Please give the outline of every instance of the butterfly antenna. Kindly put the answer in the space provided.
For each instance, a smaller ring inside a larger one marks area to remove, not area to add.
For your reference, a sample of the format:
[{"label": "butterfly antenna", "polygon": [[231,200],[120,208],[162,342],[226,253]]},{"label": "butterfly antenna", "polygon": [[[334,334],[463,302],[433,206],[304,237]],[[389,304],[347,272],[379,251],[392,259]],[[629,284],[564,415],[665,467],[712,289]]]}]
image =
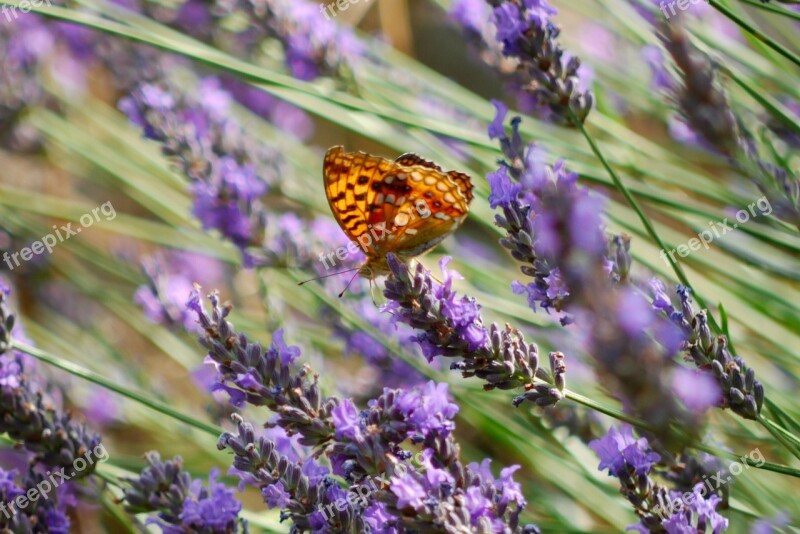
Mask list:
[{"label": "butterfly antenna", "polygon": [[347,291],[352,283],[358,275],[359,274],[357,271],[347,284],[343,291],[337,296],[340,298],[344,297],[343,296]]},{"label": "butterfly antenna", "polygon": [[300,286],[313,281],[319,280],[338,275],[354,271],[358,271],[359,267],[355,267],[357,268],[349,269],[329,274],[303,281],[298,283],[297,285]]}]

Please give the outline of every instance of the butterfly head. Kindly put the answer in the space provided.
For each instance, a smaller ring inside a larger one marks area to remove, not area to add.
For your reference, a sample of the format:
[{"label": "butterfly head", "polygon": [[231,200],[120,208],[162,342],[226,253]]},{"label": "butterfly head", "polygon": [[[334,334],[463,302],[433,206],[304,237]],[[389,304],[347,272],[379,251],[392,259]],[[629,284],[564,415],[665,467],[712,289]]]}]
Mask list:
[{"label": "butterfly head", "polygon": [[376,278],[390,274],[390,270],[385,256],[375,256],[370,258],[360,267],[358,275],[368,280],[375,280]]}]

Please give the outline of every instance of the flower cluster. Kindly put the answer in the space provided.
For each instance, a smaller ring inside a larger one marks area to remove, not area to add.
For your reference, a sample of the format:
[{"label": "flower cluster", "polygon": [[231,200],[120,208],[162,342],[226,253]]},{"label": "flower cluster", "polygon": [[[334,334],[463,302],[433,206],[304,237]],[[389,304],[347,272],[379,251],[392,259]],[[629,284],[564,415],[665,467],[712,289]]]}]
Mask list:
[{"label": "flower cluster", "polygon": [[545,163],[546,153],[535,144],[524,146],[519,131],[519,118],[512,119],[510,137],[506,134],[504,126],[507,109],[502,103],[494,101],[497,111],[496,118],[489,127],[489,138],[498,138],[506,159],[497,171],[486,176],[491,190],[489,200],[491,208],[501,208],[502,214],[495,215],[495,224],[507,233],[500,242],[522,265],[522,273],[533,278],[533,282],[526,284],[516,281],[512,286],[515,293],[526,295],[530,308],[536,312],[537,305],[549,313],[552,309],[561,315],[560,320],[563,326],[574,320],[564,311],[569,303],[571,292],[564,278],[559,259],[575,254],[594,256],[605,251],[607,258],[606,267],[612,280],[619,282],[626,280],[630,263],[627,238],[619,237],[608,240],[603,231],[602,215],[604,206],[603,200],[577,185],[578,174],[567,171],[565,163],[561,160],[551,167]]},{"label": "flower cluster", "polygon": [[207,534],[228,534],[247,531],[245,522],[238,516],[243,505],[233,497],[233,491],[224,484],[217,481],[218,472],[215,468],[209,475],[207,488],[200,479],[192,480],[190,475],[183,468],[183,463],[180,457],[163,462],[157,452],[150,452],[145,455],[148,466],[135,478],[123,479],[125,483],[123,502],[126,510],[132,514],[157,512],[157,516],[147,522],[158,525],[165,534],[178,534],[186,532],[195,532]]},{"label": "flower cluster", "polygon": [[[482,532],[511,532],[534,531],[518,526],[518,517],[525,503],[508,469],[496,481],[487,470],[462,466],[459,458],[459,448],[452,435],[457,406],[450,401],[445,385],[432,383],[412,389],[387,390],[360,412],[350,400],[322,398],[317,381],[308,368],[294,369],[300,350],[286,345],[279,330],[273,337],[273,345],[266,351],[235,331],[226,318],[231,308],[221,306],[216,295],[209,296],[213,312],[206,313],[195,294],[188,305],[196,313],[205,334],[199,340],[209,350],[208,361],[214,363],[220,377],[220,386],[230,393],[232,402],[268,406],[278,417],[267,425],[280,427],[290,435],[298,435],[298,444],[315,449],[314,457],[325,456],[331,461],[332,473],[348,483],[343,488],[329,475],[328,470],[311,457],[302,463],[265,436],[256,436],[253,427],[235,415],[239,435],[222,434],[218,447],[235,452],[234,468],[244,482],[258,486],[269,507],[281,506],[283,517],[291,519],[297,528],[318,530],[328,528],[349,532],[363,531],[363,525],[377,521],[408,530],[426,530],[435,525],[448,525],[457,530],[476,528]],[[421,468],[410,475],[404,464],[413,454],[402,446],[406,441],[422,445]],[[386,482],[374,486],[375,476]]]},{"label": "flower cluster", "polygon": [[749,419],[757,419],[764,403],[764,387],[755,377],[755,371],[747,366],[743,359],[733,356],[730,352],[727,338],[723,335],[713,336],[708,325],[707,312],[703,310],[695,312],[691,299],[691,289],[678,285],[675,291],[680,300],[679,309],[676,309],[663,283],[657,279],[653,279],[650,283],[653,294],[653,308],[662,313],[682,330],[684,339],[681,344],[688,360],[692,361],[705,375],[714,377],[721,392],[715,403],[724,408],[729,408],[742,417]]},{"label": "flower cluster", "polygon": [[398,322],[407,324],[420,332],[414,339],[422,348],[424,354],[429,361],[438,356],[461,359],[451,364],[452,369],[461,370],[464,377],[476,376],[485,381],[484,389],[510,389],[524,387],[526,392],[513,401],[517,406],[527,399],[543,406],[554,404],[563,397],[566,370],[563,353],[550,354],[550,372],[540,367],[538,349],[535,344],[526,343],[522,333],[507,326],[504,330],[494,324],[487,330],[479,313],[480,307],[473,297],[459,296],[452,288],[453,273],[446,269],[449,258],[443,259],[440,265],[444,280],[440,285],[420,263],[412,270],[390,253],[388,263],[392,274],[386,282],[384,294],[390,301],[384,309],[393,314]]},{"label": "flower cluster", "polygon": [[244,14],[248,23],[243,30],[234,35],[234,43],[227,43],[228,47],[238,47],[237,55],[241,56],[243,51],[253,55],[268,40],[277,40],[283,47],[286,67],[293,77],[309,82],[319,76],[334,74],[345,65],[350,65],[367,51],[351,31],[342,28],[323,14],[318,4],[304,0],[273,0],[267,1],[217,0],[207,5],[200,2],[186,2],[192,5],[192,11],[179,12],[176,22],[196,37],[208,39],[208,25],[185,24],[185,14],[191,13],[193,18],[201,17],[203,21],[212,20],[214,26],[223,26],[223,19],[234,14]]},{"label": "flower cluster", "polygon": [[678,23],[664,25],[661,31],[661,40],[677,66],[682,76],[682,84],[676,83],[667,75],[657,61],[650,64],[660,80],[660,84],[671,92],[683,120],[700,145],[726,156],[734,167],[751,179],[774,208],[775,215],[800,228],[800,179],[788,166],[767,161],[760,155],[755,138],[735,115],[722,88],[718,84],[718,69],[707,56],[692,46],[686,29]]},{"label": "flower cluster", "polygon": [[[7,293],[0,287],[0,434],[6,434],[33,454],[31,465],[40,464],[51,468],[72,466],[74,461],[100,445],[100,437],[57,406],[29,370],[21,353],[11,349],[12,335],[15,323],[15,316],[10,310]],[[77,475],[86,476],[93,472],[96,465],[92,464]]]},{"label": "flower cluster", "polygon": [[496,224],[507,232],[501,243],[518,260],[524,262],[522,272],[535,280],[526,286],[516,282],[513,286],[515,292],[526,293],[531,307],[535,310],[537,305],[562,312],[561,323],[567,325],[575,321],[573,315],[581,315],[580,327],[587,330],[587,352],[595,359],[597,371],[608,388],[621,395],[627,410],[635,412],[649,422],[661,438],[671,434],[670,423],[675,417],[691,429],[701,409],[687,411],[671,381],[675,368],[669,359],[677,349],[674,328],[650,310],[645,300],[627,283],[631,266],[630,241],[626,236],[606,236],[603,229],[604,202],[577,184],[577,175],[566,171],[563,161],[552,167],[545,165],[542,152],[534,145],[525,147],[519,133],[519,118],[513,119],[510,138],[504,130],[505,106],[495,102],[498,111],[495,121],[489,126],[489,137],[498,138],[507,160],[497,172],[488,176],[491,189],[490,205],[504,210],[496,216]]},{"label": "flower cluster", "polygon": [[260,199],[268,190],[278,187],[282,172],[282,159],[279,152],[252,140],[229,115],[230,96],[220,85],[218,79],[210,78],[201,82],[196,99],[180,94],[163,84],[146,83],[137,87],[119,105],[132,122],[144,130],[145,136],[162,144],[162,152],[175,160],[190,181],[194,202],[193,214],[202,222],[204,228],[216,230],[242,250],[246,265],[252,265],[256,260],[247,249],[262,245],[266,214]]},{"label": "flower cluster", "polygon": [[651,449],[647,438],[635,438],[631,426],[624,425],[618,429],[612,427],[604,437],[593,441],[589,445],[600,458],[599,470],[608,470],[609,475],[619,479],[622,493],[633,505],[640,522],[627,528],[644,534],[688,532],[705,533],[707,525],[716,534],[726,530],[729,522],[715,511],[722,499],[716,495],[708,495],[708,491],[702,482],[692,488],[692,499],[684,499],[684,493],[668,489],[656,483],[652,477],[655,466],[662,457]]},{"label": "flower cluster", "polygon": [[[14,532],[27,533],[38,532],[44,527],[49,532],[66,534],[71,526],[65,508],[74,504],[71,482],[55,487],[46,476],[62,469],[73,469],[76,461],[102,448],[100,436],[81,423],[72,418],[49,393],[43,380],[35,374],[31,359],[13,348],[13,338],[25,340],[7,300],[11,291],[0,282],[0,435],[5,434],[20,448],[24,448],[28,456],[28,468],[18,486],[14,481],[16,473],[0,469],[0,504],[12,503],[13,499],[34,489],[41,494],[43,486],[56,490],[46,498],[28,501],[27,507],[10,514],[4,510],[0,516],[0,527]],[[72,481],[89,476],[95,471],[96,462],[84,462],[85,468],[71,473]]]},{"label": "flower cluster", "polygon": [[592,91],[582,89],[579,71],[581,63],[579,58],[564,51],[558,41],[560,30],[549,18],[557,12],[544,0],[486,0],[493,8],[493,21],[497,29],[496,38],[503,46],[503,54],[519,61],[518,74],[523,90],[532,96],[534,104],[545,118],[558,123],[575,126],[584,122],[593,105]]},{"label": "flower cluster", "polygon": [[24,508],[14,509],[14,502],[19,498],[24,499],[26,494],[30,491],[35,492],[39,491],[36,486],[44,480],[43,474],[30,470],[18,483],[14,480],[18,478],[18,472],[14,470],[8,471],[0,467],[0,528],[5,532],[23,533],[46,532],[53,534],[68,534],[70,526],[69,518],[66,513],[66,507],[68,499],[60,498],[60,492],[56,492],[53,498],[30,500]]}]

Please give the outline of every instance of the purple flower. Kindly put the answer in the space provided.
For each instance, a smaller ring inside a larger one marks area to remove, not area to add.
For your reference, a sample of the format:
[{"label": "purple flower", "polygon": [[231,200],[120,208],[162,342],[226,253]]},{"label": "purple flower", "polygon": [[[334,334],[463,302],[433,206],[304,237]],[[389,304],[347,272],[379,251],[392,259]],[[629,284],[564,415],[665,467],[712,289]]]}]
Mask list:
[{"label": "purple flower", "polygon": [[427,493],[422,485],[414,475],[408,472],[401,477],[392,477],[390,490],[395,494],[398,500],[397,506],[399,510],[404,510],[409,507],[414,510],[421,508],[425,499],[427,498]]},{"label": "purple flower", "polygon": [[267,352],[267,357],[278,358],[283,366],[288,366],[294,364],[294,363],[300,355],[300,347],[287,345],[284,340],[284,329],[279,329],[274,332],[271,345]]},{"label": "purple flower", "polygon": [[447,384],[429,381],[425,386],[411,390],[400,390],[397,401],[397,405],[406,418],[410,428],[410,435],[417,437],[426,437],[430,435],[446,436],[455,428],[452,420],[459,411],[458,405],[451,402],[447,388]]},{"label": "purple flower", "polygon": [[13,500],[18,496],[24,494],[24,491],[16,485],[15,479],[19,473],[15,470],[7,471],[0,467],[0,498],[2,498],[2,502],[7,503]]},{"label": "purple flower", "polygon": [[472,524],[476,524],[480,517],[491,517],[492,506],[493,504],[483,493],[480,487],[471,487],[466,490],[465,505],[470,513],[470,517]]},{"label": "purple flower", "polygon": [[490,193],[489,200],[491,209],[495,209],[500,206],[508,205],[516,199],[522,189],[520,184],[512,181],[508,174],[505,166],[501,166],[496,172],[487,174],[487,179],[490,186]]},{"label": "purple flower", "polygon": [[269,508],[277,508],[281,509],[285,508],[290,501],[291,495],[285,491],[283,482],[279,480],[276,484],[269,485],[262,489],[262,497]]},{"label": "purple flower", "polygon": [[202,486],[202,481],[196,480],[192,483],[191,495],[186,498],[180,518],[182,522],[180,531],[184,533],[186,529],[198,532],[209,532],[223,534],[233,531],[238,521],[238,515],[242,507],[241,503],[233,497],[234,491],[223,484],[216,481],[220,472],[215,468],[210,473],[207,488]]},{"label": "purple flower", "polygon": [[359,441],[364,439],[361,429],[361,423],[358,411],[351,400],[347,399],[337,405],[332,412],[333,422],[336,429],[336,435],[337,439],[346,438],[355,441]]},{"label": "purple flower", "polygon": [[512,2],[505,2],[493,10],[493,20],[497,28],[497,38],[505,44],[507,50],[517,50],[515,41],[521,35],[523,31],[527,29],[527,25],[523,19],[522,13],[518,6]]},{"label": "purple flower", "polygon": [[711,527],[713,534],[719,534],[728,528],[728,520],[716,512],[716,508],[722,500],[718,495],[712,495],[706,499],[707,489],[701,481],[693,488],[693,498],[690,503],[683,501],[681,492],[672,492],[671,497],[683,503],[683,507],[675,512],[662,523],[667,534],[696,534],[700,532],[706,532],[706,527]]},{"label": "purple flower", "polygon": [[490,124],[488,128],[488,134],[490,139],[502,138],[505,137],[504,123],[508,108],[503,102],[493,99],[491,102],[496,109],[496,115],[494,120]]},{"label": "purple flower", "polygon": [[683,367],[679,367],[673,375],[673,387],[676,394],[679,397],[686,407],[695,412],[701,413],[713,406],[720,406],[722,403],[722,393],[719,384],[714,376],[707,371],[687,369]]},{"label": "purple flower", "polygon": [[484,26],[488,23],[491,12],[487,3],[485,0],[456,0],[451,3],[449,12],[450,16],[467,29],[478,34],[482,33]]},{"label": "purple flower", "polygon": [[[519,94],[520,105],[548,120],[559,123],[574,126],[584,121],[593,104],[593,97],[590,91],[583,89],[590,84],[583,78],[587,70],[581,70],[580,59],[564,51],[558,42],[560,30],[549,18],[557,12],[544,0],[500,0],[489,3],[494,6],[492,17],[496,30],[496,41],[502,45],[502,53],[519,64],[512,91]],[[496,137],[496,127],[491,134]]]},{"label": "purple flower", "polygon": [[162,154],[174,159],[191,183],[190,189],[194,197],[193,213],[201,222],[205,229],[218,231],[242,250],[245,267],[253,266],[253,249],[260,246],[266,219],[261,197],[273,188],[278,186],[283,161],[279,151],[271,147],[254,143],[227,111],[231,97],[222,88],[218,80],[206,77],[200,84],[195,95],[184,94],[165,84],[143,83],[135,87],[127,98],[122,99],[119,106],[135,124],[143,128],[145,136],[162,144]]},{"label": "purple flower", "polygon": [[612,426],[606,435],[599,439],[592,440],[589,445],[600,458],[599,470],[608,469],[610,475],[617,477],[625,477],[630,469],[641,475],[647,475],[654,464],[660,460],[660,456],[654,452],[650,451],[648,442],[646,438],[636,439],[633,435],[632,427],[624,424],[618,429]]},{"label": "purple flower", "polygon": [[530,21],[538,25],[543,25],[548,22],[550,15],[557,15],[557,10],[548,5],[547,0],[523,0],[524,4],[528,11],[528,16]]},{"label": "purple flower", "polygon": [[538,365],[538,350],[534,344],[526,343],[521,333],[508,326],[505,330],[492,323],[487,331],[479,314],[479,307],[474,299],[465,297],[457,299],[451,288],[453,275],[445,269],[448,258],[443,259],[442,264],[445,279],[443,283],[434,280],[431,273],[418,264],[413,272],[393,255],[388,254],[387,261],[392,274],[386,283],[384,293],[389,302],[383,309],[393,313],[397,321],[410,325],[419,332],[414,338],[420,345],[426,358],[430,361],[437,356],[462,358],[451,364],[451,369],[461,370],[464,377],[478,376],[486,380],[485,389],[503,388],[508,389],[528,385],[528,391],[513,401],[517,406],[525,400],[531,400],[543,406],[557,403],[563,396],[565,367],[552,368],[553,383],[533,384]]},{"label": "purple flower", "polygon": [[145,455],[148,465],[136,478],[125,479],[126,484],[123,501],[127,510],[133,513],[156,512],[156,516],[149,519],[148,523],[159,525],[166,534],[178,534],[188,532],[206,532],[210,534],[227,534],[239,532],[240,523],[239,514],[243,505],[233,497],[234,491],[218,481],[219,471],[215,468],[210,472],[206,486],[201,479],[192,480],[190,475],[184,471],[182,459],[178,457],[163,463],[158,453],[150,452]]},{"label": "purple flower", "polygon": [[371,528],[373,532],[380,532],[384,534],[400,534],[401,531],[396,527],[392,526],[392,522],[398,519],[388,512],[384,503],[376,502],[368,507],[364,512],[363,517],[365,523]]}]

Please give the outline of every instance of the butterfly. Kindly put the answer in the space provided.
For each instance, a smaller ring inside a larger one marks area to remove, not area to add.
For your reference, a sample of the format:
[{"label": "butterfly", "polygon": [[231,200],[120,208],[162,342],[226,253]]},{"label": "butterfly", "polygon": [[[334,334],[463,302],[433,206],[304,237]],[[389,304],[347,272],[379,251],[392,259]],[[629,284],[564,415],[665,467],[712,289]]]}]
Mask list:
[{"label": "butterfly", "polygon": [[324,160],[323,173],[325,190],[330,207],[337,222],[350,240],[357,243],[367,258],[356,273],[369,280],[389,273],[386,255],[393,252],[402,262],[427,252],[455,231],[466,219],[473,196],[471,179],[468,175],[455,171],[444,172],[439,166],[412,153],[402,154],[395,161],[361,152],[346,152],[341,145],[328,149]]}]

